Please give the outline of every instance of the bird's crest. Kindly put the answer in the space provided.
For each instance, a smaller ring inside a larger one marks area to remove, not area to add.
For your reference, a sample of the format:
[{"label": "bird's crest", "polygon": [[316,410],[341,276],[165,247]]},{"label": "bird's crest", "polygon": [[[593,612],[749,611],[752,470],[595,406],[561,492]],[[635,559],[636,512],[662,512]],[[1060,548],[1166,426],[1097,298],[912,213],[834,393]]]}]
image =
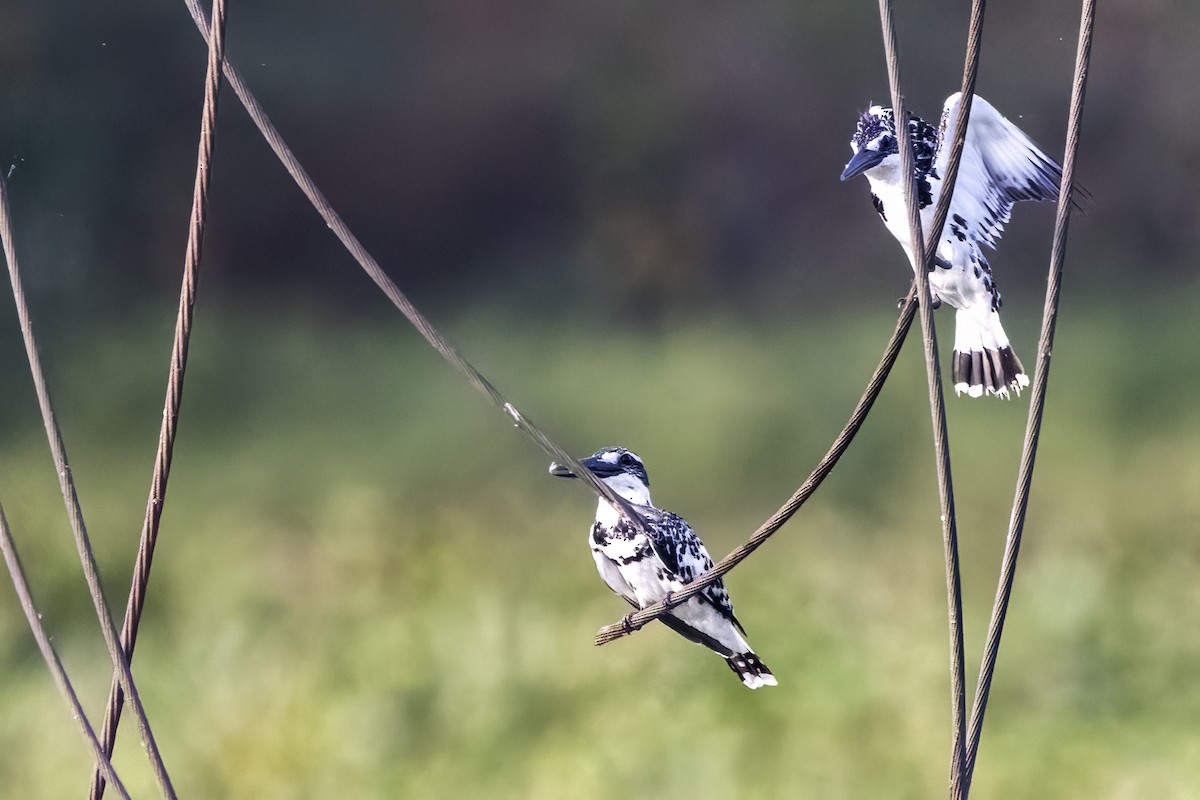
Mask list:
[{"label": "bird's crest", "polygon": [[[939,130],[916,115],[908,114],[908,128],[913,150],[913,172],[917,182],[920,209],[932,203],[932,192],[928,177],[939,178],[935,165],[939,142]],[[852,149],[856,154],[869,150],[882,155],[899,153],[893,109],[872,104],[859,118],[851,143]]]},{"label": "bird's crest", "polygon": [[[891,108],[886,108],[876,105],[872,105],[864,112],[860,116],[852,141],[856,151],[866,148],[869,143],[878,141],[877,147],[871,149],[889,149],[886,141],[880,137],[894,138],[895,133],[894,116]],[[890,146],[894,147],[893,141]]]}]

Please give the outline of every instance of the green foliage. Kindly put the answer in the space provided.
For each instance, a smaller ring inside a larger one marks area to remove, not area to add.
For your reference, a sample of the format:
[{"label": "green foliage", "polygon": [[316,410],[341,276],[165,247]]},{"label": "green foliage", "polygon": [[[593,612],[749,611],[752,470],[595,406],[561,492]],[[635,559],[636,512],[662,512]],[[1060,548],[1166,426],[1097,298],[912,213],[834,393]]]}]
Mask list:
[{"label": "green foliage", "polygon": [[[172,482],[135,670],[175,783],[183,796],[261,799],[351,797],[537,798],[692,797],[930,798],[945,791],[949,739],[945,597],[922,368],[911,342],[866,428],[826,486],[782,532],[728,580],[741,617],[781,687],[749,693],[716,658],[658,627],[598,650],[591,634],[626,611],[596,577],[583,540],[595,502],[580,486],[545,475],[546,459],[474,395],[400,322],[339,323],[201,310]],[[1190,316],[1163,312],[1151,343],[1137,309],[1065,311],[1026,543],[973,793],[982,798],[1198,798],[1200,615],[1195,531],[1200,520],[1200,415],[1193,402],[1199,363]],[[495,315],[462,322],[452,336],[525,412],[580,455],[619,441],[647,458],[657,502],[689,517],[718,558],[738,543],[799,484],[846,418],[892,324],[886,316],[787,323],[720,320],[659,331],[562,330]],[[45,347],[70,454],[114,609],[122,606],[157,434],[167,333],[144,321]],[[109,678],[20,362],[11,360],[0,489],[47,622],[92,715],[101,709]],[[950,405],[966,594],[968,673],[973,676],[995,582],[1027,403],[958,400]],[[10,591],[0,594],[0,768],[6,797],[60,797],[84,792],[89,759],[40,661]],[[124,726],[116,762],[136,796],[154,794],[133,728]],[[1014,318],[1010,330],[1032,331],[1034,320]]]}]

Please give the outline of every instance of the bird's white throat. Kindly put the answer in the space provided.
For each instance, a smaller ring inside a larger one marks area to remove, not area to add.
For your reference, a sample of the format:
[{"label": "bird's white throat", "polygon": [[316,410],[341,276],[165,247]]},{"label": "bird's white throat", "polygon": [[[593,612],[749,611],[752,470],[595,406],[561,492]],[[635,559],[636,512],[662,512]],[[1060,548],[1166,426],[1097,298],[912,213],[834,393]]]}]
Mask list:
[{"label": "bird's white throat", "polygon": [[[614,490],[617,494],[631,503],[638,506],[651,506],[651,499],[648,487],[639,479],[626,473],[602,479],[604,483]],[[606,528],[611,528],[616,526],[622,516],[619,510],[606,500],[602,498],[598,502],[596,521]]]}]

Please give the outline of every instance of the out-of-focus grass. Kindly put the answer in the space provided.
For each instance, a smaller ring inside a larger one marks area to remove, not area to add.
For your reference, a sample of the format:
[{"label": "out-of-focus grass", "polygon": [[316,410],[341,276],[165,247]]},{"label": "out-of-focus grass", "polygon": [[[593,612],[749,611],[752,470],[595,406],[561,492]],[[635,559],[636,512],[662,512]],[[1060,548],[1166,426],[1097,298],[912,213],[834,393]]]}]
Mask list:
[{"label": "out-of-focus grass", "polygon": [[[749,693],[716,658],[658,627],[598,650],[591,634],[626,611],[596,577],[584,540],[594,501],[580,486],[546,476],[546,459],[468,389],[400,320],[353,322],[201,310],[163,531],[135,671],[181,796],[236,798],[421,797],[536,798],[693,797],[928,798],[944,793],[949,745],[945,601],[923,369],[910,345],[860,438],[825,487],[790,525],[728,581],[751,640],[780,679],[780,688]],[[1148,337],[1146,316],[1128,308],[1069,313],[1063,321],[1026,542],[975,783],[976,798],[1197,798],[1200,788],[1200,408],[1200,355],[1190,314],[1160,312]],[[656,332],[574,331],[486,314],[457,326],[452,337],[533,418],[580,455],[612,442],[631,445],[647,459],[657,502],[685,514],[720,558],[788,497],[844,422],[892,326],[887,316],[774,323],[718,320]],[[145,322],[53,341],[45,352],[81,495],[114,607],[122,607],[157,434],[169,329]],[[7,362],[0,489],[45,618],[92,713],[100,710],[109,679],[20,361]],[[950,402],[966,593],[968,664],[972,681],[994,585],[1028,402]],[[0,771],[5,797],[64,797],[83,792],[89,760],[6,589],[0,593]],[[155,793],[131,725],[124,726],[116,763],[137,795]],[[1032,318],[1012,320],[1026,365],[1033,367]]]}]

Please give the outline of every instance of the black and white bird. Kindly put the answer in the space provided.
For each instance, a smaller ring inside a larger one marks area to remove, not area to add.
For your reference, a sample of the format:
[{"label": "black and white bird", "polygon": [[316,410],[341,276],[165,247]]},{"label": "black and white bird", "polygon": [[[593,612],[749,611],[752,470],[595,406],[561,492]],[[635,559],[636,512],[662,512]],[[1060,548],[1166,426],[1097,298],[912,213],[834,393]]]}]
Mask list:
[{"label": "black and white bird", "polygon": [[[648,474],[640,457],[623,447],[607,447],[580,462],[634,507],[643,518],[649,535],[641,533],[609,502],[601,497],[588,540],[598,571],[609,587],[639,609],[664,599],[714,566],[706,547],[682,517],[651,505]],[[775,677],[747,643],[744,630],[734,614],[730,597],[720,579],[658,619],[686,639],[709,648],[724,658],[732,671],[751,689],[778,685]],[[549,470],[552,475],[570,478],[577,477],[567,468],[552,462]]]},{"label": "black and white bird", "polygon": [[[957,309],[952,375],[956,394],[1008,396],[1010,388],[1018,393],[1030,382],[999,320],[1001,297],[981,246],[994,249],[1016,201],[1057,199],[1062,175],[1060,166],[1037,147],[1033,141],[984,99],[974,96],[958,176],[929,280],[936,307],[943,300]],[[854,154],[840,175],[843,181],[862,174],[869,180],[873,204],[888,229],[912,258],[912,248],[893,109],[873,105],[861,116],[850,144]],[[913,146],[914,168],[923,229],[928,231],[942,187],[943,174],[949,160],[961,92],[946,99],[939,129],[912,115],[907,124]]]}]

